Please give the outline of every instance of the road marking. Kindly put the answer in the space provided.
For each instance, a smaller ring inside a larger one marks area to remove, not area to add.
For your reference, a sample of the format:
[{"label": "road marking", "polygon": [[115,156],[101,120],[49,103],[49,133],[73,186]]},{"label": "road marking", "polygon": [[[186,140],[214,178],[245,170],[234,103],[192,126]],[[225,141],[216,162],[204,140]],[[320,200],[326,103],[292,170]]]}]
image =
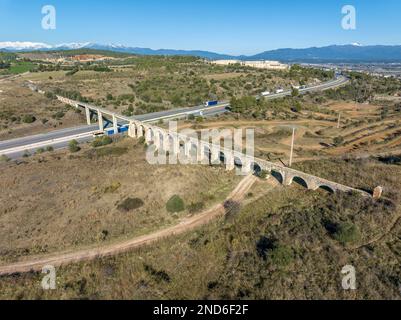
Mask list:
[{"label": "road marking", "polygon": [[35,149],[55,144],[69,141],[79,139],[90,137],[96,131],[92,131],[94,132],[80,134],[61,138],[53,139],[41,142],[28,145],[21,146],[13,148],[6,149],[0,151],[0,154],[5,155],[20,152],[22,152],[29,149]]}]

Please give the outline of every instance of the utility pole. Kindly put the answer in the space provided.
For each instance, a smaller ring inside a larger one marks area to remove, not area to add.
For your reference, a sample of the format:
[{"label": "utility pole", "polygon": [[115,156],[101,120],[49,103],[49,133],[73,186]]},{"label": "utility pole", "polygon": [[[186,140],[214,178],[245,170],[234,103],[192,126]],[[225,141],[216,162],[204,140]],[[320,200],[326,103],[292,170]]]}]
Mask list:
[{"label": "utility pole", "polygon": [[337,128],[340,129],[341,125],[341,113],[339,113],[338,119],[338,123]]},{"label": "utility pole", "polygon": [[293,131],[292,137],[291,150],[290,158],[289,167],[293,166],[292,165],[293,157],[294,144],[295,140],[295,128],[294,126]]}]

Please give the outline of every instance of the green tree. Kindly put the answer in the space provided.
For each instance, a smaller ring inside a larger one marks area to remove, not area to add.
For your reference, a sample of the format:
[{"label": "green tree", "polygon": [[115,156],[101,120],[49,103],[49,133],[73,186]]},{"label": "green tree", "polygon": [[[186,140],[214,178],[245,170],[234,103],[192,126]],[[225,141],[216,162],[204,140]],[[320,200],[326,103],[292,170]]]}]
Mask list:
[{"label": "green tree", "polygon": [[169,199],[166,205],[166,208],[168,212],[172,213],[176,213],[181,212],[185,210],[185,206],[184,201],[177,195],[175,195]]},{"label": "green tree", "polygon": [[22,121],[23,123],[27,123],[28,124],[32,123],[36,121],[36,118],[32,115],[25,115],[24,117],[23,115]]},{"label": "green tree", "polygon": [[257,104],[258,103],[256,98],[251,96],[246,96],[238,99],[234,97],[232,98],[230,103],[231,107],[231,111],[235,113],[241,113],[239,114],[245,113],[248,111],[252,110]]},{"label": "green tree", "polygon": [[292,94],[291,92],[292,97],[298,97],[300,94],[299,90],[296,88],[292,88]]},{"label": "green tree", "polygon": [[75,153],[81,150],[81,147],[80,149],[78,141],[74,140],[70,141],[68,146],[69,150],[71,153]]},{"label": "green tree", "polygon": [[302,110],[302,106],[301,103],[297,101],[293,107],[292,108],[293,111],[298,113]]},{"label": "green tree", "polygon": [[339,146],[339,145],[343,144],[344,140],[344,138],[340,136],[336,137],[333,139],[333,142],[335,146]]}]

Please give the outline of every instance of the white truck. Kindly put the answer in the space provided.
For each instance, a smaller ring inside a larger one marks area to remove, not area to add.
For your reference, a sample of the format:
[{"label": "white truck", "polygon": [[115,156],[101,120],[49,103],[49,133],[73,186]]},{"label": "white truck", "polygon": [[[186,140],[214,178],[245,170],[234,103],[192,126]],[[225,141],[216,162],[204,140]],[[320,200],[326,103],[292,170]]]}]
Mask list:
[{"label": "white truck", "polygon": [[262,96],[266,96],[270,95],[270,91],[266,91],[261,93]]},{"label": "white truck", "polygon": [[277,89],[276,92],[276,94],[279,94],[284,92],[284,89]]}]

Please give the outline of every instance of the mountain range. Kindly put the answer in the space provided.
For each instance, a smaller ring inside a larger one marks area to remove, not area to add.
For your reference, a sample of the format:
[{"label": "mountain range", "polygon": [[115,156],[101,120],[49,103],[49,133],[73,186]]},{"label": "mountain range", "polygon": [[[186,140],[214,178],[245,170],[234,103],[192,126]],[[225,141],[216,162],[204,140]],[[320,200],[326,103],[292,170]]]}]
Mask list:
[{"label": "mountain range", "polygon": [[401,45],[387,46],[389,45],[374,45],[364,46],[357,43],[346,45],[334,45],[322,47],[315,47],[300,49],[287,48],[267,51],[251,56],[236,56],[200,50],[186,50],[160,49],[156,50],[148,48],[131,47],[117,44],[75,43],[68,43],[56,45],[50,45],[45,43],[25,42],[0,42],[0,51],[15,52],[44,51],[54,51],[84,49],[103,50],[124,53],[143,55],[164,55],[197,56],[212,60],[226,59],[249,60],[276,60],[284,62],[378,62],[401,62]]}]

